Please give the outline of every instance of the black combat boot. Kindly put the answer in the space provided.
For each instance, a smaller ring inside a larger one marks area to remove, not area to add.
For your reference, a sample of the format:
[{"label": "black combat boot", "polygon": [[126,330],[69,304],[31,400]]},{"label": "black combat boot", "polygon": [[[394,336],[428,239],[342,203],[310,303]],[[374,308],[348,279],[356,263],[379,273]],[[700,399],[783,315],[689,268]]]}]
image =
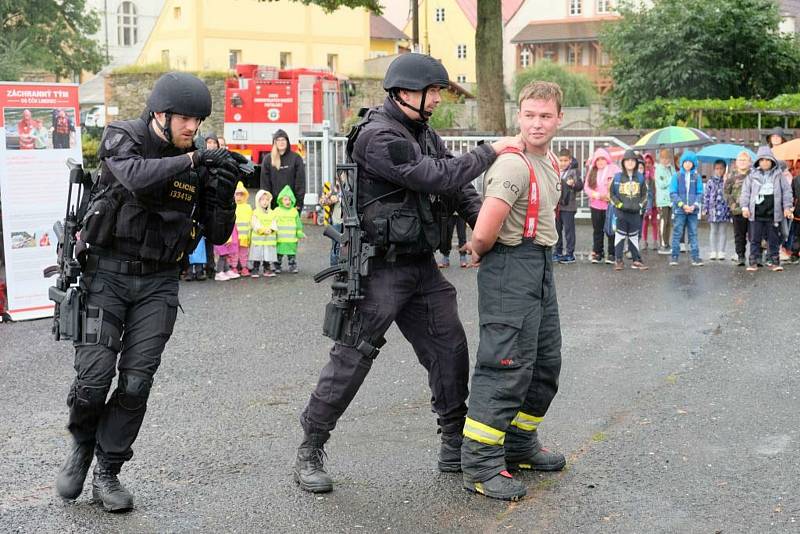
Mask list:
[{"label": "black combat boot", "polygon": [[84,482],[93,458],[95,445],[94,441],[87,443],[79,443],[73,440],[70,452],[57,477],[56,484],[57,493],[64,499],[72,500],[77,498],[82,493]]},{"label": "black combat boot", "polygon": [[133,507],[133,496],[119,481],[118,476],[122,464],[108,464],[101,462],[99,458],[93,473],[92,492],[94,499],[101,502],[105,510],[113,513],[130,511]]},{"label": "black combat boot", "polygon": [[461,448],[463,440],[463,430],[464,420],[459,422],[441,426],[440,430],[441,434],[441,443],[438,458],[438,469],[442,472],[461,472]]},{"label": "black combat boot", "polygon": [[506,452],[505,457],[509,471],[526,470],[551,471],[560,471],[566,466],[566,460],[563,454],[551,451],[543,447],[539,440],[537,431],[528,432],[519,430],[514,427],[510,427],[506,434],[505,447]]},{"label": "black combat boot", "polygon": [[294,470],[294,478],[303,490],[314,493],[323,493],[332,491],[333,487],[332,479],[325,470],[323,465],[325,457],[324,444],[327,440],[327,434],[307,434],[298,449]]},{"label": "black combat boot", "polygon": [[501,500],[516,501],[525,496],[527,492],[526,486],[519,481],[514,479],[511,474],[504,470],[486,481],[480,482],[475,482],[464,479],[464,488],[472,492],[478,493],[485,496]]}]

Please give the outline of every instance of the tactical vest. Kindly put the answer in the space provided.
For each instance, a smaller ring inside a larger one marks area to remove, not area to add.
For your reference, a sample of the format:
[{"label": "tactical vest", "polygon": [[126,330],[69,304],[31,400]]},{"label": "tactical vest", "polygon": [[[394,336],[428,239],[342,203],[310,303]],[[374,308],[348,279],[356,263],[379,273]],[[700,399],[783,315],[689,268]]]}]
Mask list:
[{"label": "tactical vest", "polygon": [[[392,255],[429,253],[438,248],[450,213],[445,213],[441,197],[416,192],[360,169],[358,176],[358,212],[361,217],[361,225],[369,242]],[[425,136],[421,143],[403,124],[389,116],[379,107],[367,111],[362,120],[355,126],[348,136],[347,152],[352,161],[352,151],[358,135],[372,127],[388,127],[404,136],[411,142],[420,146],[423,155],[441,159],[445,154],[439,154],[428,130],[424,132]]]},{"label": "tactical vest", "polygon": [[[108,250],[114,254],[137,259],[169,263],[177,262],[194,249],[199,238],[196,223],[194,219],[201,183],[198,173],[188,170],[173,177],[143,194],[135,196],[116,179],[105,162],[105,158],[118,154],[101,143],[99,155],[101,162],[100,174],[95,187],[96,191],[83,221],[82,240],[93,246]],[[141,119],[114,122],[110,124],[105,133],[104,140],[111,135],[126,135],[139,145],[139,154],[145,159],[158,159],[184,153],[174,146],[165,147],[152,138],[148,123]]]}]

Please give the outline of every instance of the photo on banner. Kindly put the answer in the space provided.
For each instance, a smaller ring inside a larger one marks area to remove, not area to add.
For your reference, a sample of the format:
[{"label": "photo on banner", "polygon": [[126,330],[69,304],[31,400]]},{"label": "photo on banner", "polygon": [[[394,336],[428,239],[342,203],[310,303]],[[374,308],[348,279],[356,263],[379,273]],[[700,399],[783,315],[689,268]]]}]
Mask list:
[{"label": "photo on banner", "polygon": [[13,321],[53,316],[53,304],[48,298],[48,290],[54,281],[44,277],[42,270],[57,263],[56,249],[57,239],[53,231],[53,223],[64,218],[69,184],[69,171],[66,165],[67,158],[82,161],[80,129],[77,119],[79,115],[78,84],[28,83],[0,82],[0,125],[4,134],[0,147],[0,210],[2,214],[3,251],[7,297],[7,314]]}]

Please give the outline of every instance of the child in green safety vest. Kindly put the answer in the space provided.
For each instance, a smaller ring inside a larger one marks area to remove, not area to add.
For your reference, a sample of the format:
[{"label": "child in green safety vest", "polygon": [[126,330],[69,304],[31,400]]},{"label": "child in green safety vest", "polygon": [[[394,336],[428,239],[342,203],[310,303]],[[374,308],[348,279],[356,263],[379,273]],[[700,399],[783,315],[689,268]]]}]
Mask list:
[{"label": "child in green safety vest", "polygon": [[263,276],[268,277],[275,277],[271,264],[277,261],[277,223],[270,208],[272,200],[272,194],[265,190],[259,190],[255,196],[255,207],[250,224],[252,229],[249,256],[250,263],[252,264],[251,277],[258,278],[263,264]]},{"label": "child in green safety vest", "polygon": [[287,184],[278,194],[277,207],[272,211],[277,229],[277,260],[273,266],[273,271],[277,274],[281,273],[283,256],[286,256],[288,261],[288,271],[292,273],[299,272],[296,260],[298,241],[305,237],[300,216],[295,206],[296,198],[291,188]]}]

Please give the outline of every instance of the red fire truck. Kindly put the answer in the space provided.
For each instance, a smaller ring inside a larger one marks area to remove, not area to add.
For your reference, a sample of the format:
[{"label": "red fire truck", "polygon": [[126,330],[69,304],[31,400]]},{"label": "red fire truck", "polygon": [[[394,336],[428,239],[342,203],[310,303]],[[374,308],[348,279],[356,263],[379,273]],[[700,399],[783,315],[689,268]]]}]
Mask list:
[{"label": "red fire truck", "polygon": [[273,67],[248,64],[236,65],[236,77],[226,81],[224,136],[229,148],[249,156],[257,165],[271,149],[273,133],[280,128],[287,133],[292,143],[297,143],[299,136],[322,131],[324,121],[328,121],[332,132],[337,132],[349,97],[349,82],[342,80],[328,70],[296,69],[281,70]]}]

